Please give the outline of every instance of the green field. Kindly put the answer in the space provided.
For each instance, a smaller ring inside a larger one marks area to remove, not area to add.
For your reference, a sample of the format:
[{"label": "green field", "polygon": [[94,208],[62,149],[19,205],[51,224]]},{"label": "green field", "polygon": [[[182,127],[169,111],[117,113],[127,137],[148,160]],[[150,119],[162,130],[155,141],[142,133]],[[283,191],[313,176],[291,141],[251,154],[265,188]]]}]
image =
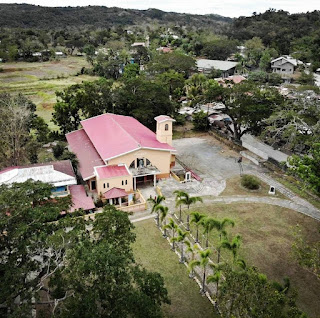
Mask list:
[{"label": "green field", "polygon": [[69,57],[47,62],[40,62],[30,63],[26,62],[8,63],[2,64],[1,67],[4,71],[0,73],[0,93],[5,92],[14,94],[21,93],[30,98],[37,105],[37,114],[44,118],[49,125],[50,128],[56,128],[54,124],[51,122],[53,106],[55,104],[56,100],[55,92],[63,89],[73,84],[80,83],[84,81],[91,81],[98,78],[94,76],[84,75],[78,75],[82,67],[90,67],[84,57]]}]

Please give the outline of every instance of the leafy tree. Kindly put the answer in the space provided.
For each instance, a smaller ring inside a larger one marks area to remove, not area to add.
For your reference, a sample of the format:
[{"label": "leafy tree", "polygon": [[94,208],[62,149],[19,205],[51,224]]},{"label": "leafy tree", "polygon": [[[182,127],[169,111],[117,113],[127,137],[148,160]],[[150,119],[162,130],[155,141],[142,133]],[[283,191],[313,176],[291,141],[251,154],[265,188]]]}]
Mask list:
[{"label": "leafy tree", "polygon": [[273,283],[268,281],[266,276],[260,273],[254,267],[247,267],[246,270],[236,271],[226,264],[223,271],[225,280],[221,281],[220,292],[218,296],[219,311],[223,317],[233,317],[237,318],[248,317],[258,317],[265,318],[270,317],[293,318],[306,318],[307,316],[298,309],[295,303],[296,294],[294,292],[288,295],[285,290],[280,290],[275,287]]},{"label": "leafy tree", "polygon": [[180,243],[181,245],[181,256],[179,261],[180,263],[184,263],[185,261],[184,251],[184,247],[185,243],[187,240],[188,231],[183,231],[179,228],[178,227],[177,234],[178,234],[177,236],[172,238],[172,241],[175,241]]},{"label": "leafy tree", "polygon": [[33,137],[30,133],[35,116],[34,114],[35,110],[35,105],[22,95],[12,96],[8,94],[2,94],[0,97],[0,134],[1,138],[0,149],[0,166],[20,165],[27,162],[28,155],[28,151],[31,145],[35,145],[33,141]]},{"label": "leafy tree", "polygon": [[157,75],[157,80],[168,88],[169,94],[173,99],[177,100],[182,96],[184,92],[184,88],[185,80],[183,76],[184,75],[173,70],[168,71]]},{"label": "leafy tree", "polygon": [[223,99],[226,107],[226,113],[231,117],[233,125],[232,130],[229,126],[229,130],[233,135],[236,140],[240,140],[243,134],[250,132],[254,134],[260,133],[263,125],[263,120],[269,117],[278,105],[283,105],[283,97],[281,97],[277,90],[270,88],[266,88],[262,89],[251,83],[248,82],[235,85],[231,88],[225,88]]},{"label": "leafy tree", "polygon": [[171,239],[172,245],[172,250],[175,250],[175,240],[176,242],[175,236],[178,230],[178,226],[177,225],[171,217],[169,220],[169,223],[164,226],[164,229],[168,229],[172,231],[172,235]]},{"label": "leafy tree", "polygon": [[139,65],[135,63],[131,64],[127,64],[124,68],[123,78],[128,79],[134,78],[139,75]]},{"label": "leafy tree", "polygon": [[[50,199],[51,185],[28,181],[26,183],[9,186],[1,186],[0,197],[0,219],[1,233],[7,233],[0,238],[1,250],[0,272],[2,276],[0,294],[0,300],[10,311],[10,317],[26,317],[30,315],[32,306],[36,306],[40,300],[39,293],[45,295],[46,301],[41,301],[42,305],[47,305],[49,312],[58,317],[124,317],[128,316],[141,317],[162,317],[161,304],[169,302],[163,279],[159,274],[146,271],[135,263],[131,247],[136,235],[132,232],[133,226],[126,213],[116,210],[113,206],[109,206],[93,219],[74,218],[69,215],[57,220],[62,210],[68,210],[71,202],[69,198],[60,198]],[[20,302],[15,301],[19,295]]]},{"label": "leafy tree", "polygon": [[[292,246],[292,253],[294,257],[299,263],[303,267],[313,274],[320,280],[320,240],[313,243],[307,243],[305,237],[301,234],[301,230],[298,226],[294,233],[295,237],[295,240]],[[319,232],[320,235],[320,229]]]},{"label": "leafy tree", "polygon": [[200,249],[198,244],[191,245],[190,241],[186,240],[185,243],[187,246],[186,252],[191,253],[191,259],[189,263],[188,267],[190,274],[189,272],[189,277],[192,278],[194,277],[194,266],[193,266],[189,264],[193,264],[194,259],[195,261],[196,254],[199,250]]},{"label": "leafy tree", "polygon": [[320,143],[315,143],[310,150],[309,154],[302,157],[299,157],[295,155],[289,158],[288,163],[289,161],[289,170],[300,178],[305,182],[308,187],[318,194],[320,193]]},{"label": "leafy tree", "polygon": [[237,259],[238,255],[239,248],[240,248],[241,241],[241,237],[238,233],[235,237],[233,237],[231,241],[229,241],[226,239],[224,239],[221,243],[221,247],[225,248],[230,251],[232,252],[233,258],[233,262],[235,263]]},{"label": "leafy tree", "polygon": [[211,41],[204,43],[203,48],[201,52],[203,55],[210,59],[222,60],[226,60],[236,49],[236,41],[232,40],[233,39],[222,38],[218,38]]},{"label": "leafy tree", "polygon": [[163,236],[166,238],[167,237],[166,230],[165,225],[166,227],[166,218],[168,214],[168,209],[169,211],[168,207],[160,205],[158,205],[157,210],[160,211],[160,223],[163,224],[164,232]]},{"label": "leafy tree", "polygon": [[191,197],[188,193],[184,193],[183,197],[180,198],[176,203],[177,205],[181,205],[182,204],[186,205],[188,209],[187,216],[187,226],[186,228],[188,232],[190,230],[189,225],[190,214],[189,213],[190,205],[195,204],[198,202],[203,202],[202,198],[198,196]]},{"label": "leafy tree", "polygon": [[210,217],[207,217],[202,220],[203,224],[204,233],[206,236],[206,248],[208,248],[209,244],[209,235],[215,227],[216,225],[216,220],[214,218]]},{"label": "leafy tree", "polygon": [[153,198],[148,198],[148,203],[149,201],[152,205],[151,213],[156,213],[156,218],[158,228],[159,226],[159,215],[161,208],[159,208],[163,206],[161,204],[165,199],[165,197],[160,195]]},{"label": "leafy tree", "polygon": [[194,261],[190,263],[191,268],[193,268],[197,266],[201,267],[203,273],[202,274],[202,286],[200,291],[201,293],[205,293],[206,281],[206,274],[207,268],[209,264],[210,260],[209,255],[210,257],[211,252],[208,248],[207,250],[200,250],[199,252],[200,260],[194,260]]},{"label": "leafy tree", "polygon": [[223,276],[223,271],[225,264],[223,263],[218,263],[216,264],[210,264],[210,266],[213,270],[214,271],[213,274],[209,275],[207,278],[207,283],[216,283],[216,292],[215,296],[217,300],[219,296],[219,284]]},{"label": "leafy tree", "polygon": [[227,236],[226,227],[229,225],[233,227],[234,227],[235,224],[234,221],[228,218],[224,218],[223,220],[215,220],[214,228],[218,231],[219,237],[219,244],[217,249],[218,251],[218,257],[217,262],[219,265],[220,261],[221,247],[222,239],[226,237]]},{"label": "leafy tree", "polygon": [[187,193],[183,191],[177,190],[176,189],[173,193],[176,195],[175,199],[176,203],[176,207],[179,206],[179,221],[182,222],[182,209],[181,211],[182,202],[179,200],[183,197],[187,195]]},{"label": "leafy tree", "polygon": [[207,215],[201,214],[198,212],[192,212],[191,215],[191,220],[190,222],[191,224],[194,223],[196,227],[196,238],[195,243],[198,243],[199,241],[199,226],[203,224],[203,221],[206,216]]},{"label": "leafy tree", "polygon": [[206,131],[208,128],[208,116],[205,112],[201,110],[202,111],[196,112],[194,113],[192,117],[193,119],[193,125],[195,130],[202,131]]}]

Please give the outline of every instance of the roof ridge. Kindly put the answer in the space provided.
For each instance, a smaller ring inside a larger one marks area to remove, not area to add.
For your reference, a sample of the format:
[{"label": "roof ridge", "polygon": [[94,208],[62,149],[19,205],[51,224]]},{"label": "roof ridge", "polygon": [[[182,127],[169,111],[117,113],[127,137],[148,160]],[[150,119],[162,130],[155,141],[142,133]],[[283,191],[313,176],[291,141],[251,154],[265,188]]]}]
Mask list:
[{"label": "roof ridge", "polygon": [[[137,141],[134,137],[130,135],[128,131],[119,123],[112,117],[114,116],[121,116],[123,115],[117,115],[113,114],[113,116],[111,116],[112,120],[127,134],[130,138],[138,144],[138,148],[140,144],[141,147],[140,141]],[[130,117],[134,119],[135,121],[136,119],[130,116],[123,116],[125,117]],[[140,123],[139,120],[138,123]]]}]

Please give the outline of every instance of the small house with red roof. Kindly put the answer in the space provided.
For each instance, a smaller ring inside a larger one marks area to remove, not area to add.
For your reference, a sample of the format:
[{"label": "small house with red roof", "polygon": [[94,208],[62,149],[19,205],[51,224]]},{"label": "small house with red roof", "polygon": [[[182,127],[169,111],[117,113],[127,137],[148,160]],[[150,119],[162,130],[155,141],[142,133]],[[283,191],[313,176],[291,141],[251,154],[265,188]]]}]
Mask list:
[{"label": "small house with red roof", "polygon": [[164,115],[155,117],[157,124],[155,133],[143,125],[133,117],[119,115],[107,113],[81,121],[82,129],[67,134],[66,136],[70,150],[76,154],[79,162],[78,170],[82,178],[87,184],[90,191],[107,200],[112,204],[121,205],[130,204],[134,192],[140,186],[146,184],[156,185],[156,180],[162,178],[166,178],[170,176],[170,168],[175,164],[175,155],[176,151],[172,146],[172,125],[175,120],[168,116]]}]

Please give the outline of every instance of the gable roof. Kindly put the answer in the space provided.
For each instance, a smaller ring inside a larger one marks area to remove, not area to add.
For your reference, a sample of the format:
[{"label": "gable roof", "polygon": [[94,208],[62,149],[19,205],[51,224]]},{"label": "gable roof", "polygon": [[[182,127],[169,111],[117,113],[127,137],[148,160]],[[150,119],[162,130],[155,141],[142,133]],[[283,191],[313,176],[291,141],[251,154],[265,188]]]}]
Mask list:
[{"label": "gable roof", "polygon": [[22,183],[30,179],[36,181],[40,181],[51,184],[56,187],[61,186],[69,185],[73,185],[77,183],[73,169],[70,160],[64,160],[62,161],[34,164],[25,166],[9,167],[1,171],[0,172],[0,184]]},{"label": "gable roof", "polygon": [[72,201],[72,205],[69,212],[73,212],[81,208],[84,210],[90,210],[95,208],[94,202],[90,196],[87,196],[85,189],[83,185],[73,185],[69,187],[69,188]]},{"label": "gable roof", "polygon": [[104,193],[103,197],[104,196],[107,199],[111,199],[115,198],[124,197],[128,195],[125,190],[121,189],[122,188],[113,187],[113,188]]},{"label": "gable roof", "polygon": [[66,138],[68,142],[71,151],[75,153],[79,161],[79,166],[78,168],[80,172],[83,179],[87,180],[94,176],[94,166],[100,166],[104,165],[104,162],[99,155],[85,132],[82,128],[81,130],[76,131],[66,134]]},{"label": "gable roof", "polygon": [[112,114],[104,114],[81,121],[82,126],[87,136],[91,142],[94,148],[102,160],[108,160],[114,158],[141,148],[145,148],[169,151],[175,151],[174,148],[166,143],[160,143],[157,139],[155,133],[143,125],[137,120],[132,117]]},{"label": "gable roof", "polygon": [[280,65],[287,63],[287,62],[295,66],[300,65],[298,64],[303,64],[303,62],[297,59],[295,59],[290,56],[281,56],[271,61],[271,63],[277,62],[278,61],[283,60],[282,64]]},{"label": "gable roof", "polygon": [[200,59],[196,61],[196,63],[198,68],[210,69],[213,68],[217,70],[226,71],[231,69],[235,67],[238,63],[239,62],[226,61],[218,60]]},{"label": "gable roof", "polygon": [[161,115],[154,118],[158,123],[159,123],[167,121],[172,121],[172,122],[176,121],[169,116],[165,115]]},{"label": "gable roof", "polygon": [[130,175],[125,165],[108,165],[110,166],[95,167],[95,173],[99,178],[100,179],[105,179],[122,176],[128,176]]}]

